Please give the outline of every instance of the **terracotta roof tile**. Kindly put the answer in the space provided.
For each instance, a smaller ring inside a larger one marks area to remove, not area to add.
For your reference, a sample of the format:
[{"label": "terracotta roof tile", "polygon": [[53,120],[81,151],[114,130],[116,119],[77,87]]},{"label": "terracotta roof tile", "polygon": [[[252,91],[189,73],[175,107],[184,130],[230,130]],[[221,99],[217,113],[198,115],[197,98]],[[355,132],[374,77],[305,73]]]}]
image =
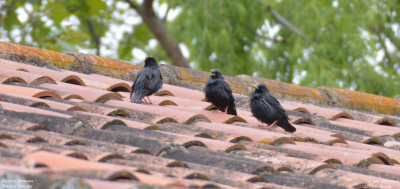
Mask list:
[{"label": "terracotta roof tile", "polygon": [[0,83],[3,84],[21,83],[26,84],[27,82],[23,79],[19,77],[15,77],[4,75],[0,75]]},{"label": "terracotta roof tile", "polygon": [[92,188],[101,189],[117,188],[122,189],[129,189],[131,188],[140,186],[141,184],[134,183],[120,182],[107,181],[101,180],[89,179],[85,179],[85,180]]},{"label": "terracotta roof tile", "polygon": [[[164,65],[160,65],[165,84],[158,93],[150,97],[153,104],[130,104],[129,92],[134,76],[143,65],[132,65],[126,62],[79,53],[65,54],[0,42],[0,57],[22,57],[14,59],[33,63],[43,67],[0,59],[0,112],[0,176],[12,174],[25,178],[33,178],[41,182],[33,183],[34,188],[48,188],[58,181],[62,185],[81,183],[94,188],[164,187],[277,188],[347,188],[373,186],[379,183],[381,187],[398,187],[400,177],[398,172],[400,137],[399,123],[400,119],[391,104],[397,104],[392,99],[342,90],[333,90],[324,87],[315,89],[249,76],[225,77],[235,93],[238,116],[234,116],[218,111],[212,111],[213,106],[204,100],[203,89],[210,73]],[[249,106],[250,83],[266,83],[279,100],[297,129],[295,133],[286,133],[280,128],[264,129],[252,115]],[[117,79],[98,74],[112,75],[123,79]],[[340,101],[333,100],[332,95],[336,95]],[[364,107],[358,106],[360,102],[367,103]],[[359,96],[362,100],[356,100],[354,96]],[[380,106],[375,101],[383,102]],[[351,107],[358,109],[345,109]]]},{"label": "terracotta roof tile", "polygon": [[213,122],[229,123],[227,124],[234,122],[246,122],[246,120],[245,120],[239,116],[235,116],[224,113],[220,111],[211,111],[203,110],[195,108],[186,108],[179,106],[167,105],[163,107],[167,107],[170,109],[174,109],[180,111],[184,111],[194,113],[200,115],[202,115],[206,117],[206,120],[215,121]]},{"label": "terracotta roof tile", "polygon": [[205,110],[209,110],[213,107],[214,107],[211,103],[202,101],[193,100],[187,99],[171,96],[151,96],[151,99],[154,104],[157,104],[161,106],[168,105],[175,105],[177,106],[189,108],[189,107],[201,109]]},{"label": "terracotta roof tile", "polygon": [[99,89],[115,92],[121,91],[126,92],[130,92],[132,83],[123,80],[106,77],[95,74],[89,74],[91,75],[86,74],[78,73],[65,70],[62,70],[63,73],[67,73],[73,75],[73,74],[79,77],[83,82],[86,86]]},{"label": "terracotta roof tile", "polygon": [[59,102],[50,100],[26,96],[15,94],[9,95],[11,94],[4,93],[0,91],[0,96],[2,97],[2,101],[4,101],[18,104],[27,106],[36,107],[50,108],[58,110],[69,111],[87,111],[82,107]]},{"label": "terracotta roof tile", "polygon": [[57,98],[61,98],[61,96],[55,93],[50,91],[33,88],[24,87],[9,85],[0,84],[1,92],[8,93],[18,94],[21,95],[35,97],[39,98],[50,97]]},{"label": "terracotta roof tile", "polygon": [[[114,172],[105,173],[109,175],[107,179],[113,180],[109,178],[113,176],[113,175],[121,173],[123,171],[132,175],[131,177],[136,179],[144,183],[149,184],[162,185],[166,186],[174,184],[174,179],[166,177],[154,176],[138,172],[134,172],[132,168],[128,167],[121,166],[111,165],[104,163],[92,162],[64,156],[48,152],[42,151],[38,151],[30,154],[24,157],[22,161],[26,161],[34,160],[36,164],[40,164],[45,165],[51,168],[58,169],[80,170],[84,170],[108,171],[112,171]],[[131,169],[131,171],[128,170]]]},{"label": "terracotta roof tile", "polygon": [[[175,177],[182,178],[191,179],[195,178],[208,180],[214,182],[241,188],[259,188],[259,187],[272,185],[274,184],[263,183],[262,178],[258,178],[258,182],[256,182],[257,178],[254,178],[257,176],[231,171],[229,172],[222,170],[210,167],[198,165],[192,165],[196,167],[195,171],[192,169],[183,167],[179,167],[169,168],[167,165],[168,161],[163,162],[166,166],[162,167],[154,164],[153,161],[157,161],[159,163],[165,159],[159,158],[155,160],[151,157],[143,158],[143,162],[124,160],[111,160],[112,163],[128,165],[140,167],[146,167],[152,171],[161,172]],[[230,176],[229,178],[222,177],[226,174]],[[248,180],[254,179],[254,184]],[[266,178],[264,177],[265,182],[268,182]],[[214,169],[210,173],[209,169]]]},{"label": "terracotta roof tile", "polygon": [[359,121],[340,118],[335,121],[332,121],[331,123],[347,127],[359,129],[367,132],[372,136],[380,136],[385,135],[396,136],[400,136],[400,128],[396,127],[387,126],[383,126]]},{"label": "terracotta roof tile", "polygon": [[286,110],[296,111],[305,113],[310,114],[311,114],[306,108],[302,106],[304,104],[297,103],[299,104],[289,103],[281,102],[282,107]]},{"label": "terracotta roof tile", "polygon": [[377,188],[396,188],[400,187],[400,183],[398,181],[394,180],[380,178],[378,177],[361,174],[350,172],[339,170],[324,170],[317,174],[323,175],[321,174],[328,174],[332,176],[333,177],[338,177],[338,179],[345,183],[347,183],[349,187],[358,188],[368,187]]},{"label": "terracotta roof tile", "polygon": [[164,84],[160,91],[155,94],[159,96],[166,95],[170,95],[183,98],[188,99],[199,101],[205,99],[204,93],[200,91],[194,90],[189,89],[172,85],[166,84]]},{"label": "terracotta roof tile", "polygon": [[19,70],[23,69],[22,70],[36,74],[47,76],[57,81],[74,84],[81,85],[85,86],[85,84],[82,80],[82,79],[78,77],[76,72],[72,73],[63,72],[60,70],[43,68],[15,62],[5,60],[1,60],[3,61],[0,61],[0,66],[3,67],[13,68]]},{"label": "terracotta roof tile", "polygon": [[292,136],[285,134],[271,132],[266,130],[250,128],[242,127],[233,125],[218,123],[196,122],[194,125],[196,126],[224,132],[234,134],[238,136],[244,136],[249,138],[253,141],[263,143],[269,143],[273,144],[283,140],[282,138],[285,138],[290,141]]},{"label": "terracotta roof tile", "polygon": [[200,119],[200,120],[209,121],[208,118],[201,114],[198,114],[185,111],[175,110],[171,108],[167,108],[163,106],[149,105],[137,104],[126,102],[114,100],[110,100],[106,102],[105,103],[105,104],[110,105],[122,107],[135,110],[142,111],[150,113],[167,117],[174,119],[181,123],[185,123],[189,124],[195,120]]},{"label": "terracotta roof tile", "polygon": [[3,68],[1,69],[0,70],[0,74],[5,75],[8,77],[14,77],[21,78],[25,81],[22,83],[24,83],[37,86],[43,83],[55,83],[55,81],[51,78],[50,77],[23,71],[19,71],[14,69]]},{"label": "terracotta roof tile", "polygon": [[300,125],[292,124],[297,128],[296,135],[302,138],[307,141],[314,141],[320,143],[324,143],[330,145],[334,143],[340,142],[341,143],[346,143],[343,136],[337,133],[322,130],[304,126]]},{"label": "terracotta roof tile", "polygon": [[25,112],[29,112],[41,114],[55,116],[65,118],[72,118],[72,116],[55,112],[32,107],[15,104],[2,101],[0,101],[0,105],[1,105],[3,109],[12,111]]},{"label": "terracotta roof tile", "polygon": [[382,172],[386,172],[398,175],[400,175],[400,166],[395,164],[395,165],[390,166],[390,165],[373,164],[368,166],[368,169]]},{"label": "terracotta roof tile", "polygon": [[41,87],[58,91],[67,93],[78,94],[85,100],[86,100],[94,102],[102,102],[110,99],[114,99],[121,100],[122,98],[123,97],[119,94],[114,92],[108,92],[103,90],[90,88],[82,86],[59,82],[56,84],[51,84],[45,83],[40,85],[40,88]]},{"label": "terracotta roof tile", "polygon": [[348,144],[335,144],[332,146],[342,146],[354,149],[359,149],[367,151],[369,151],[372,153],[378,153],[380,152],[385,154],[390,157],[390,158],[395,160],[398,162],[400,162],[400,151],[392,149],[379,146],[365,144],[356,142],[348,141]]},{"label": "terracotta roof tile", "polygon": [[[330,158],[331,159],[337,159],[343,163],[343,164],[350,165],[361,164],[360,160],[365,160],[369,163],[388,164],[392,164],[390,161],[390,157],[383,153],[373,153],[370,151],[357,149],[337,147],[335,146],[329,146],[317,144],[307,143],[301,143],[297,142],[296,144],[302,147],[298,149],[304,151],[315,154]],[[285,144],[285,148],[295,149],[294,145]]]},{"label": "terracotta roof tile", "polygon": [[[151,129],[156,129],[168,132],[186,135],[199,137],[212,139],[224,141],[229,142],[237,143],[241,141],[252,141],[252,139],[242,135],[237,135],[226,132],[219,131],[212,129],[211,129],[195,126],[195,124],[189,125],[176,123],[172,123],[168,122],[170,123],[157,124]],[[201,122],[204,123],[206,122]]]},{"label": "terracotta roof tile", "polygon": [[315,114],[319,116],[325,117],[327,119],[331,120],[335,120],[339,118],[343,118],[352,119],[354,118],[348,113],[347,112],[334,109],[330,108],[324,108],[324,107],[307,104],[300,104],[292,102],[286,104],[289,104],[287,105],[297,106],[297,107],[306,109],[308,112],[305,113]]}]

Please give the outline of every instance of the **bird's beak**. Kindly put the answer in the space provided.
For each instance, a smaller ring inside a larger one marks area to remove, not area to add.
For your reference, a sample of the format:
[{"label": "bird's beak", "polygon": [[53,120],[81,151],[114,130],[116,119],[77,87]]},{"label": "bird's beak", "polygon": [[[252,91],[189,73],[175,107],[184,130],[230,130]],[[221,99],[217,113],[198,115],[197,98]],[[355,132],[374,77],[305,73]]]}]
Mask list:
[{"label": "bird's beak", "polygon": [[212,75],[214,75],[214,73],[213,69],[210,69],[211,76]]},{"label": "bird's beak", "polygon": [[252,87],[257,88],[257,85],[253,84],[251,84]]}]

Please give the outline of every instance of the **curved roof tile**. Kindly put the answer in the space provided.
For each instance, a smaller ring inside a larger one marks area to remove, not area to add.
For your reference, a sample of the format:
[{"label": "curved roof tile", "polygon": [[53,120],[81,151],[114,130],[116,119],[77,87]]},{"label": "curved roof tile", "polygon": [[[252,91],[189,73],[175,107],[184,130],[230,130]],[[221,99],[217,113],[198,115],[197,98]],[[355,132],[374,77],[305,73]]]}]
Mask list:
[{"label": "curved roof tile", "polygon": [[60,117],[67,118],[72,118],[72,116],[65,114],[55,112],[47,110],[40,109],[27,106],[20,105],[6,102],[0,101],[0,104],[3,108],[4,109],[12,111],[23,112],[27,112],[41,114],[47,115]]},{"label": "curved roof tile", "polygon": [[284,137],[289,138],[290,141],[291,136],[289,135],[278,133],[271,132],[266,130],[250,128],[243,127],[219,123],[211,122],[213,123],[201,122],[197,122],[193,125],[195,126],[210,129],[224,132],[236,135],[240,135],[248,137],[254,141],[256,142],[265,143],[274,143],[274,141],[279,139],[280,138]]},{"label": "curved roof tile", "polygon": [[50,91],[33,88],[24,87],[18,86],[8,85],[0,84],[0,91],[7,93],[19,94],[20,95],[35,97],[40,98],[47,97],[51,97],[61,99],[61,96],[55,93]]},{"label": "curved roof tile", "polygon": [[18,77],[14,77],[10,76],[12,77],[5,75],[0,75],[0,83],[3,84],[11,84],[16,82],[19,83],[27,84],[27,82],[22,78]]},{"label": "curved roof tile", "polygon": [[108,77],[101,76],[96,74],[89,74],[91,75],[73,72],[66,70],[61,70],[62,72],[67,73],[72,75],[73,74],[79,76],[88,88],[89,87],[96,88],[98,89],[110,91],[115,92],[123,91],[124,92],[130,92],[132,83],[124,80],[116,79]]},{"label": "curved roof tile", "polygon": [[32,73],[23,71],[19,71],[14,69],[13,69],[4,68],[0,69],[0,74],[5,75],[9,77],[14,77],[21,78],[28,84],[29,84],[37,86],[43,83],[56,83],[52,78],[42,75]]},{"label": "curved roof tile", "polygon": [[63,92],[73,94],[79,94],[79,96],[83,97],[85,100],[95,102],[102,102],[106,101],[110,99],[122,100],[122,96],[120,94],[112,92],[108,92],[103,90],[85,87],[83,86],[76,85],[65,83],[59,82],[56,84],[50,84],[44,83],[46,84],[41,84],[40,87]]},{"label": "curved roof tile", "polygon": [[203,115],[199,114],[191,113],[186,111],[174,110],[168,107],[169,108],[167,108],[163,106],[150,105],[138,104],[127,102],[112,100],[108,100],[105,104],[116,106],[118,106],[130,109],[142,111],[154,114],[172,118],[176,120],[181,123],[185,123],[189,124],[193,122],[195,120],[200,120],[209,121],[208,118]]}]

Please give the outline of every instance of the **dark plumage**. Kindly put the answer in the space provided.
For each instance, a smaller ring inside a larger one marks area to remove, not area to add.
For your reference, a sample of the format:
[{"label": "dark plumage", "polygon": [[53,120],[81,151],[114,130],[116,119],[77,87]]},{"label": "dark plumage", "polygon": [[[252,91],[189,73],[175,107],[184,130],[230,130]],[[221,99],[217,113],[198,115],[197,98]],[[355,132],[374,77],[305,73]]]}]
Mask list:
[{"label": "dark plumage", "polygon": [[266,85],[262,84],[257,86],[253,85],[255,88],[255,92],[251,96],[250,104],[251,110],[254,116],[260,121],[269,125],[275,122],[282,128],[287,132],[295,132],[296,128],[291,125],[288,120],[289,120],[288,116],[286,115],[285,111],[278,101],[269,91]]},{"label": "dark plumage", "polygon": [[[151,103],[150,99],[148,97],[149,96],[157,92],[162,86],[163,82],[161,74],[159,70],[158,71],[158,66],[156,60],[152,57],[147,57],[145,60],[145,64],[142,70],[140,70],[132,86],[132,89],[130,94],[131,102],[137,103],[139,104],[141,103],[143,98],[147,96],[147,97]],[[134,94],[133,99],[132,96],[133,92]]]},{"label": "dark plumage", "polygon": [[223,76],[221,72],[217,69],[212,69],[214,70],[210,70],[211,74],[209,80],[208,80],[204,89],[205,95],[207,99],[208,102],[210,102],[220,110],[224,112],[226,112],[225,111],[227,107],[227,113],[233,115],[237,115],[235,104],[234,102],[235,100],[232,94],[232,91],[228,83],[225,81]]}]

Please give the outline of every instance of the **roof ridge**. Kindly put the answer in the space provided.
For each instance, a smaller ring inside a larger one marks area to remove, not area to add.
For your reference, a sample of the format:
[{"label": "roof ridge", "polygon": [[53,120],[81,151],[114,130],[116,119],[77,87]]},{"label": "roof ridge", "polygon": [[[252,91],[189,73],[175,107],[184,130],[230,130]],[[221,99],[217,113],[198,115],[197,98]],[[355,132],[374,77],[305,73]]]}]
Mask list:
[{"label": "roof ridge", "polygon": [[[250,84],[255,83],[263,83],[268,85],[278,99],[293,100],[305,103],[309,103],[356,110],[360,110],[374,113],[390,115],[400,115],[400,101],[392,98],[356,91],[327,87],[323,86],[315,88],[311,88],[292,84],[273,80],[245,75],[240,75],[233,77],[225,76],[225,78],[235,93],[248,95],[251,90]],[[121,79],[132,81],[139,70],[140,70],[143,64],[135,65],[125,61],[76,52],[64,53],[4,42],[0,42],[0,58],[7,59],[13,61],[41,66],[65,69],[88,74],[93,73],[99,74]],[[168,65],[160,65],[160,70],[164,76],[165,83],[181,86],[189,88],[202,90],[209,77],[209,73],[202,71]]]}]

